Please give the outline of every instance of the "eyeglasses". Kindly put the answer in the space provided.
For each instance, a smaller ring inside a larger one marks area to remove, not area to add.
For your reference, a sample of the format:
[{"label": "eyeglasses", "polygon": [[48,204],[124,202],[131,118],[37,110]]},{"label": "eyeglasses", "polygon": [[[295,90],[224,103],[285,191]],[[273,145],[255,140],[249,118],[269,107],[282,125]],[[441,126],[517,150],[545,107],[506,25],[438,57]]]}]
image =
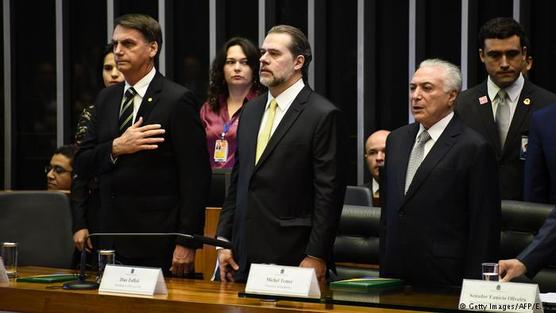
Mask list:
[{"label": "eyeglasses", "polygon": [[67,170],[64,168],[60,166],[56,165],[54,166],[48,165],[44,167],[45,174],[47,174],[52,170],[57,174],[62,174],[68,172],[72,172],[71,170]]}]

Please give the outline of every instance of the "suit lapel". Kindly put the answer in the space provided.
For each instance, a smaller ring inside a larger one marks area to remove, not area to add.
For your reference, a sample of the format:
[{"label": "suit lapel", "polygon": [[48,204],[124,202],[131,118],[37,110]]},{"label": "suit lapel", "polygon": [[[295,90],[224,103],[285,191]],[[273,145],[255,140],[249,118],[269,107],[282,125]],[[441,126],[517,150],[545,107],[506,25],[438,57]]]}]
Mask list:
[{"label": "suit lapel", "polygon": [[[264,113],[266,104],[268,97],[266,92],[266,96],[262,96],[244,105],[246,106],[242,111],[242,114],[239,119],[240,127],[245,129],[241,134],[241,138],[238,139],[245,143],[241,145],[245,151],[240,151],[240,155],[244,154],[248,164],[244,166],[254,167],[255,163],[256,149],[258,134]],[[246,118],[243,113],[246,113],[247,106],[251,107],[252,107],[253,112]]]},{"label": "suit lapel", "polygon": [[119,132],[119,114],[123,97],[123,91],[125,84],[121,83],[116,87],[114,88],[113,93],[114,94],[107,98],[110,99],[106,109],[108,113],[109,118],[105,121],[108,123],[108,128],[112,134],[113,138],[119,137],[120,133]]},{"label": "suit lapel", "polygon": [[[520,132],[522,125],[526,119],[529,114],[530,106],[533,105],[530,95],[531,93],[530,84],[528,80],[525,80],[523,88],[517,103],[515,111],[507,134],[506,143],[510,142],[516,138],[521,136]],[[505,144],[501,155],[506,155],[511,152],[506,149],[511,149],[513,145]],[[526,98],[529,101],[525,101]],[[527,104],[524,103],[527,102]]]},{"label": "suit lapel", "polygon": [[140,118],[138,117],[143,117],[144,124],[147,124],[148,119],[153,109],[158,101],[160,97],[160,93],[162,89],[163,81],[163,76],[157,72],[155,76],[151,82],[144,96],[135,119],[134,122],[135,122]]},{"label": "suit lapel", "polygon": [[425,158],[416,172],[414,177],[405,196],[404,203],[408,201],[415,193],[434,169],[440,160],[441,160],[457,141],[457,137],[461,134],[462,130],[461,123],[456,115],[454,116],[446,128]]},{"label": "suit lapel", "polygon": [[416,138],[419,127],[419,123],[413,123],[408,129],[407,134],[404,139],[406,141],[401,144],[400,157],[401,157],[400,162],[402,165],[399,169],[396,176],[396,185],[399,189],[396,191],[400,198],[404,198],[405,188],[405,179],[410,156],[412,150],[415,143]]},{"label": "suit lapel", "polygon": [[309,87],[305,86],[297,96],[294,100],[286,113],[282,119],[274,132],[271,137],[257,164],[256,168],[258,168],[268,157],[276,147],[280,141],[290,128],[296,120],[301,112],[303,111],[304,105],[307,102],[308,98],[312,91]]},{"label": "suit lapel", "polygon": [[[486,81],[481,84],[479,88],[476,102],[479,115],[488,138],[486,139],[490,142],[493,143],[496,148],[498,154],[501,149],[501,145],[500,140],[494,119],[494,113],[492,107],[492,99],[489,98],[488,94],[487,85]],[[486,103],[481,99],[485,99],[488,101]],[[483,102],[483,104],[480,103]]]}]

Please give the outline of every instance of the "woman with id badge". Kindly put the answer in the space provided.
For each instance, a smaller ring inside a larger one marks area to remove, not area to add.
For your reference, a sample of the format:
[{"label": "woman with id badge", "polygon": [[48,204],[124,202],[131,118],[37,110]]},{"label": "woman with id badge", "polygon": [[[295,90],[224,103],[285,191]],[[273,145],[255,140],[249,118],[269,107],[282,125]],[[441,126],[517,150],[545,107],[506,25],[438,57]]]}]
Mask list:
[{"label": "woman with id badge", "polygon": [[211,67],[208,99],[201,108],[200,116],[206,131],[208,149],[210,156],[211,168],[216,169],[233,168],[236,146],[236,135],[239,116],[244,103],[259,95],[263,87],[259,84],[259,60],[260,56],[259,49],[247,39],[239,37],[235,37],[226,42],[215,58]]}]

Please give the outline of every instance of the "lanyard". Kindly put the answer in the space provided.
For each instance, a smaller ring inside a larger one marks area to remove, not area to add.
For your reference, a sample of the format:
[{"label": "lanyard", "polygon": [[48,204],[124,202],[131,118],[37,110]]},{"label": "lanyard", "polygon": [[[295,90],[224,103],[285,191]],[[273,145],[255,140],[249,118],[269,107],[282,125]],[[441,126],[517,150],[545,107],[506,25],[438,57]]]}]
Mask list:
[{"label": "lanyard", "polygon": [[235,121],[238,117],[239,116],[239,112],[237,112],[235,116],[227,122],[224,125],[223,131],[221,134],[221,139],[224,139],[231,126]]}]

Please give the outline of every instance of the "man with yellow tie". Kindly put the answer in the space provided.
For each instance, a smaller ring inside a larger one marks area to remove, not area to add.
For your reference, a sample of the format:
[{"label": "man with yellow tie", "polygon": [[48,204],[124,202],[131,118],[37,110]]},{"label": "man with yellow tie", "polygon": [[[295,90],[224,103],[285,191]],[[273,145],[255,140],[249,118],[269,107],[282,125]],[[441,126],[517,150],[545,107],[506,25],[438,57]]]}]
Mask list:
[{"label": "man with yellow tie", "polygon": [[309,43],[305,35],[297,28],[280,24],[269,31],[261,47],[260,70],[260,82],[269,88],[269,92],[249,102],[244,106],[238,128],[238,147],[229,191],[221,213],[217,233],[218,238],[233,242],[233,250],[218,249],[219,271],[215,277],[223,281],[245,281],[251,263],[267,263],[315,268],[318,280],[325,281],[327,269],[333,267],[332,248],[341,212],[346,183],[345,128],[341,112],[334,105],[305,85],[308,67],[312,57]]}]

